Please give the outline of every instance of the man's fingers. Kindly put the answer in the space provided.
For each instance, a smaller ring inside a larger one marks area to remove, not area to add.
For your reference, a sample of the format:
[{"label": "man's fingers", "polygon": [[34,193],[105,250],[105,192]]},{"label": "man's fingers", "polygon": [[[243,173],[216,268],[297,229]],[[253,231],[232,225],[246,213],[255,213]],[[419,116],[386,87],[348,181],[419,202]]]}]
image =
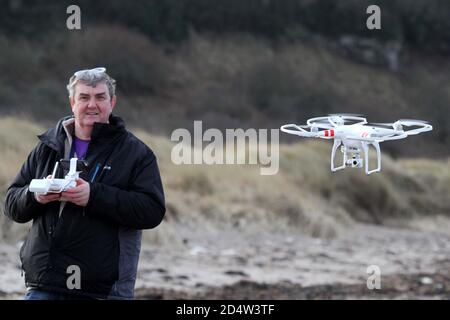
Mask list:
[{"label": "man's fingers", "polygon": [[69,189],[63,192],[62,193],[61,201],[67,201],[75,204],[81,206],[85,206],[89,200],[89,196],[90,192],[89,183],[84,180],[80,178],[76,180],[77,184],[77,186]]},{"label": "man's fingers", "polygon": [[38,195],[41,197],[45,199],[56,199],[60,197],[60,194],[56,194],[50,193],[49,194],[43,195]]},{"label": "man's fingers", "polygon": [[63,193],[77,193],[83,191],[83,187],[77,186],[78,187],[73,187],[64,191]]},{"label": "man's fingers", "polygon": [[46,197],[43,199],[50,201],[56,200],[60,198],[59,196],[52,196],[50,197]]},{"label": "man's fingers", "polygon": [[67,194],[71,194],[79,192],[79,189],[76,187],[74,187],[66,190],[62,193],[63,195]]},{"label": "man's fingers", "polygon": [[59,194],[52,194],[54,193],[46,194],[47,195],[35,193],[35,197],[37,201],[43,204],[54,201],[60,199],[61,195]]},{"label": "man's fingers", "polygon": [[63,192],[62,195],[62,196],[66,197],[70,197],[70,198],[79,196],[80,195],[84,193],[83,190],[75,190],[71,189],[71,191],[68,190]]},{"label": "man's fingers", "polygon": [[75,196],[79,194],[85,194],[89,193],[87,189],[84,187],[75,187],[70,189],[69,189],[63,192],[62,194],[68,196]]},{"label": "man's fingers", "polygon": [[77,187],[80,185],[86,184],[89,183],[84,180],[80,178],[78,178],[77,180],[76,178]]},{"label": "man's fingers", "polygon": [[78,196],[63,196],[63,200],[64,199],[68,201],[75,201],[81,199],[85,197],[84,195],[80,195]]},{"label": "man's fingers", "polygon": [[64,199],[71,199],[69,200],[81,198],[86,196],[85,193],[79,192],[81,193],[69,193],[65,192],[61,194]]}]

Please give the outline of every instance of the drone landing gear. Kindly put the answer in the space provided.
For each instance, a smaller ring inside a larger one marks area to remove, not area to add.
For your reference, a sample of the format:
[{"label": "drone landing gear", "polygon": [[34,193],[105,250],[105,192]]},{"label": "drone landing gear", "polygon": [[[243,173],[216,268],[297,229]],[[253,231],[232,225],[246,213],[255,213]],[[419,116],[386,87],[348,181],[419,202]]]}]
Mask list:
[{"label": "drone landing gear", "polygon": [[[368,175],[372,173],[381,171],[381,159],[379,143],[377,142],[361,142],[361,147],[362,148],[352,146],[350,147],[343,145],[341,147],[341,151],[343,155],[342,165],[337,167],[335,166],[334,162],[337,148],[342,144],[342,140],[336,139],[335,138],[334,142],[331,155],[331,171],[333,172],[344,169],[348,166],[355,168],[361,168],[363,165],[363,160],[360,156],[361,149],[364,153],[365,167],[366,174]],[[373,145],[376,150],[377,154],[377,168],[369,171],[369,144]]]},{"label": "drone landing gear", "polygon": [[[365,170],[367,175],[368,175],[375,172],[380,172],[381,170],[381,160],[380,147],[378,142],[364,143],[363,141],[362,146],[365,157]],[[377,168],[372,170],[369,170],[369,144],[373,145],[376,150],[377,154]]]},{"label": "drone landing gear", "polygon": [[335,168],[334,161],[337,148],[341,145],[342,141],[338,139],[335,139],[334,142],[332,149],[331,158],[331,171],[334,172],[340,170],[345,169],[347,160],[347,154],[345,151],[345,146],[343,146],[344,150],[341,149],[343,154],[343,161],[341,166]]}]

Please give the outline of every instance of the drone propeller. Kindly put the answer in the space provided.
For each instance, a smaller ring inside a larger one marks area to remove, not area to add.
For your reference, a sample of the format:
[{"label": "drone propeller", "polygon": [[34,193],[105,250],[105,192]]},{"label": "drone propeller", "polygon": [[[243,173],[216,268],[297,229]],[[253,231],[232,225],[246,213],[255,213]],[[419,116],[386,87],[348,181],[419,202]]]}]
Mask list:
[{"label": "drone propeller", "polygon": [[327,116],[312,118],[307,121],[307,124],[311,126],[315,125],[319,128],[326,129],[330,129],[344,124],[348,122],[355,122],[352,124],[366,124],[367,122],[365,118],[359,116],[347,114],[331,114]]},{"label": "drone propeller", "polygon": [[[399,120],[395,122],[396,123],[400,123],[401,125],[410,126],[415,126],[413,125],[421,126],[425,124],[429,124],[429,122],[423,120],[413,119],[399,119]],[[392,126],[394,123],[373,123],[375,125],[388,126]]]},{"label": "drone propeller", "polygon": [[307,125],[308,125],[315,128],[325,129],[329,129],[333,128],[333,126],[331,122],[330,124],[329,117],[315,117],[317,118],[312,118],[308,120],[307,121]]},{"label": "drone propeller", "polygon": [[[407,134],[407,135],[411,135],[418,134],[418,133],[432,130],[432,126],[426,121],[415,119],[401,119],[393,123],[375,123],[372,125],[386,126],[390,126],[396,131],[401,131]],[[403,126],[409,127],[411,126],[415,126],[419,127],[419,128],[408,130],[404,130]]]},{"label": "drone propeller", "polygon": [[324,124],[331,125],[328,119],[329,119],[328,117],[325,119],[316,120],[312,122],[310,123],[312,124]]},{"label": "drone propeller", "polygon": [[374,125],[385,126],[391,126],[394,124],[392,123],[370,123],[370,125]]},{"label": "drone propeller", "polygon": [[[401,122],[399,121],[397,121],[393,123],[374,123],[370,125],[377,126],[380,128],[387,129],[392,129],[398,131],[403,131],[403,127]],[[386,127],[392,127],[390,128],[384,128]]]},{"label": "drone propeller", "polygon": [[413,119],[401,119],[396,122],[398,122],[404,126],[415,126],[419,128],[417,128],[405,131],[406,135],[413,135],[418,134],[422,132],[430,131],[434,128],[429,123],[429,122],[421,120]]},{"label": "drone propeller", "polygon": [[399,119],[398,122],[405,126],[423,126],[424,124],[427,125],[430,123],[428,122],[423,120],[413,119]]},{"label": "drone propeller", "polygon": [[364,115],[360,114],[344,113],[331,113],[333,114],[329,114],[329,116],[333,116],[350,117],[364,117]]},{"label": "drone propeller", "polygon": [[[322,129],[320,126],[310,125],[301,125],[291,124],[287,124],[280,127],[281,131],[291,134],[292,134],[304,137],[310,137],[330,139],[334,137],[334,130],[332,129],[319,130],[319,128]],[[311,129],[308,131],[304,129],[306,129]]]},{"label": "drone propeller", "polygon": [[339,125],[342,125],[349,122],[354,122],[351,124],[365,124],[368,122],[367,121],[363,116],[354,114],[330,114],[328,118],[328,121],[335,127]]},{"label": "drone propeller", "polygon": [[313,128],[308,125],[287,124],[280,127],[281,131],[291,134],[297,135],[305,137],[312,137],[316,135],[316,132],[312,130],[310,131],[304,130],[309,128]]}]

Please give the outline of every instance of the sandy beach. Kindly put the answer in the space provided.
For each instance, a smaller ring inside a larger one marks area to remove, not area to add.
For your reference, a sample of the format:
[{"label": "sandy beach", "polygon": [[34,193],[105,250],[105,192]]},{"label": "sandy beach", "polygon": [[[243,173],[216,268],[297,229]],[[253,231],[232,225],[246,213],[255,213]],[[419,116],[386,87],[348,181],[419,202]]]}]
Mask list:
[{"label": "sandy beach", "polygon": [[[296,234],[255,232],[244,233],[233,230],[213,230],[202,232],[194,232],[185,227],[179,227],[178,232],[183,242],[183,246],[169,246],[145,245],[142,250],[136,287],[136,299],[446,299],[450,298],[450,236],[440,233],[402,229],[360,224],[356,224],[352,229],[336,239],[322,239]],[[0,249],[0,298],[5,299],[20,299],[24,290],[18,259],[19,244],[9,245],[1,244]],[[367,280],[370,275],[366,270],[372,264],[380,268],[380,289],[368,289]]]}]

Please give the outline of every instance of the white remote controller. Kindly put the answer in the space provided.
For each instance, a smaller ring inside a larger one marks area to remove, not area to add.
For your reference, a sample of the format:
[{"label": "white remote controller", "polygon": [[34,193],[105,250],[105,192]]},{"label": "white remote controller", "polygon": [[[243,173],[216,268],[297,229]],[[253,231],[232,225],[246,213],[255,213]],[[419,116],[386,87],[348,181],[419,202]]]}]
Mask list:
[{"label": "white remote controller", "polygon": [[63,179],[33,179],[29,186],[29,191],[38,193],[42,194],[53,193],[59,193],[67,190],[68,189],[76,186],[76,181],[69,180]]},{"label": "white remote controller", "polygon": [[79,171],[76,171],[77,164],[78,158],[71,158],[70,163],[70,169],[68,173],[65,177],[65,179],[60,179],[54,178],[59,162],[56,163],[52,174],[51,178],[45,179],[33,179],[29,186],[29,191],[41,194],[54,193],[60,193],[76,186],[76,181],[79,177]]}]

